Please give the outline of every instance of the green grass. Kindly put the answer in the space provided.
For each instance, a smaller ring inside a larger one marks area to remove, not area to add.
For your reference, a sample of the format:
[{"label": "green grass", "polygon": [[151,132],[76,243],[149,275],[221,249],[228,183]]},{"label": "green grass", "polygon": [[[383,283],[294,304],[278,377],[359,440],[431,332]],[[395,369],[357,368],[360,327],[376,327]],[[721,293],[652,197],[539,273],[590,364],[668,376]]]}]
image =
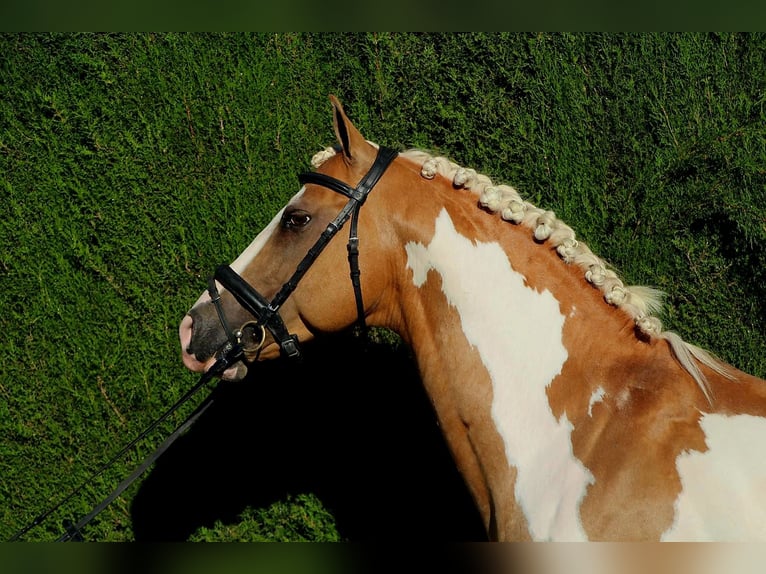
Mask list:
[{"label": "green grass", "polygon": [[335,529],[334,519],[315,496],[305,494],[297,496],[294,501],[290,496],[286,502],[293,504],[275,504],[265,509],[247,509],[238,517],[241,521],[230,527],[219,520],[215,522],[212,528],[202,527],[190,537],[190,541],[199,542],[224,542],[233,540],[247,542],[293,542],[297,541],[326,542],[337,542],[341,540]]},{"label": "green grass", "polygon": [[[176,329],[182,316],[204,288],[206,278],[216,264],[232,260],[296,189],[296,173],[306,169],[312,153],[333,142],[328,93],[337,94],[366,137],[387,145],[428,147],[513,185],[537,205],[555,210],[599,254],[619,268],[627,283],[655,285],[669,293],[663,319],[667,327],[753,374],[766,377],[766,255],[766,36],[729,34],[631,35],[577,34],[116,34],[28,35],[0,34],[0,334],[0,539],[6,539],[71,489],[174,402],[196,379],[180,365]],[[303,491],[295,490],[205,519],[190,540],[264,539],[333,540],[344,537],[321,495]],[[189,405],[148,442],[26,537],[33,541],[58,537],[62,518],[86,514],[191,410]],[[91,540],[133,540],[131,502],[140,486],[136,484],[85,530]],[[270,405],[276,410],[289,422],[291,405]],[[289,423],[274,435],[290,435]]]}]

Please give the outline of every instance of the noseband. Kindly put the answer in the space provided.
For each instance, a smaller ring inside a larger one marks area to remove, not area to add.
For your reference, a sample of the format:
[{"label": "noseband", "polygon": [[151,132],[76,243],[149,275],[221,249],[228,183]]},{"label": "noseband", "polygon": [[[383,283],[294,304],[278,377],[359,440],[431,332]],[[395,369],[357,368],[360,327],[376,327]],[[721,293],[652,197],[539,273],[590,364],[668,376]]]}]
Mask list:
[{"label": "noseband", "polygon": [[[327,227],[297,266],[293,274],[270,301],[250,285],[228,265],[220,265],[208,282],[208,290],[228,340],[222,354],[240,354],[243,346],[243,329],[252,330],[258,337],[252,352],[259,350],[264,343],[266,329],[279,345],[281,354],[290,358],[300,358],[300,350],[297,335],[289,333],[279,313],[279,309],[326,246],[347,221],[351,218],[349,240],[347,245],[350,274],[356,301],[359,328],[366,329],[358,263],[359,243],[357,232],[359,211],[366,198],[398,153],[393,149],[380,147],[375,160],[367,173],[355,188],[333,177],[317,172],[301,173],[298,177],[301,184],[314,184],[322,186],[348,197],[348,201],[336,217]],[[241,306],[254,316],[256,320],[247,323],[237,330],[231,329],[225,316],[216,285],[216,280],[230,292]]]}]

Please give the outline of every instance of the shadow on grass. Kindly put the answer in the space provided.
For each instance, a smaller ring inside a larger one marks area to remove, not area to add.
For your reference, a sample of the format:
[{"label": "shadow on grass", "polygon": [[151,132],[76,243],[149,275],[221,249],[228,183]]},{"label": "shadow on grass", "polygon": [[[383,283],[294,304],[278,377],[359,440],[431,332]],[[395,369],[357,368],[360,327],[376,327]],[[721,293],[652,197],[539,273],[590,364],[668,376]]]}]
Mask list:
[{"label": "shadow on grass", "polygon": [[184,541],[201,526],[212,526],[215,520],[234,524],[245,507],[262,508],[296,494],[313,492],[333,515],[342,538],[352,541],[379,539],[453,541],[485,541],[482,524],[466,488],[453,463],[413,364],[405,350],[394,350],[384,345],[372,344],[363,351],[350,335],[338,335],[304,345],[304,361],[297,365],[276,361],[261,365],[244,382],[219,382],[212,407],[165,453],[142,484],[132,503],[133,528],[137,541]]}]

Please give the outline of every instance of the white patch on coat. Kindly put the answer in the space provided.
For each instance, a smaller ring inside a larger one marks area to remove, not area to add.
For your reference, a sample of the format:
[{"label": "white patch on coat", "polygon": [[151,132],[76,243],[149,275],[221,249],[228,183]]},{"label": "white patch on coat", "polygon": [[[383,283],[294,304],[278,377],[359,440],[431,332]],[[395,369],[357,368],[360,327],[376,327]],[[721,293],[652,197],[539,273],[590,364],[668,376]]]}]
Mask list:
[{"label": "white patch on coat", "polygon": [[526,516],[532,538],[539,540],[585,540],[586,536],[579,517],[579,507],[593,476],[573,454],[570,437],[572,426],[565,415],[556,420],[547,399],[546,388],[561,371],[568,355],[563,343],[564,318],[559,303],[548,290],[538,291],[526,285],[524,276],[512,268],[507,255],[498,243],[481,243],[458,234],[446,210],[442,210],[435,222],[435,233],[429,245],[411,242],[406,245],[408,260],[407,267],[412,271],[414,284],[421,287],[431,270],[439,274],[447,301],[458,311],[465,337],[476,349],[492,380],[493,388],[492,417],[504,444],[508,463],[517,469],[515,492],[518,501]]},{"label": "white patch on coat", "polygon": [[592,418],[592,409],[595,404],[602,402],[605,395],[605,390],[599,386],[592,394],[589,401],[588,412],[588,416]]},{"label": "white patch on coat", "polygon": [[683,487],[675,503],[675,517],[673,525],[664,533],[662,539],[668,541],[745,541],[766,540],[766,418],[743,414],[728,416],[717,414],[703,414],[700,423],[706,437],[707,452],[688,451],[677,456],[676,465]]}]

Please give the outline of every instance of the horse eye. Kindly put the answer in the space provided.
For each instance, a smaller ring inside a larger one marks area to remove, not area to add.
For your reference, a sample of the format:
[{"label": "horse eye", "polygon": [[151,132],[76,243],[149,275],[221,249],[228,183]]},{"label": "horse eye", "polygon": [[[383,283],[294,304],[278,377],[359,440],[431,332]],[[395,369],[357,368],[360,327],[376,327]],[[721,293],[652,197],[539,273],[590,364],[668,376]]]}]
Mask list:
[{"label": "horse eye", "polygon": [[296,210],[285,214],[282,219],[282,223],[285,228],[292,229],[300,228],[306,226],[311,220],[311,215],[304,211]]}]

